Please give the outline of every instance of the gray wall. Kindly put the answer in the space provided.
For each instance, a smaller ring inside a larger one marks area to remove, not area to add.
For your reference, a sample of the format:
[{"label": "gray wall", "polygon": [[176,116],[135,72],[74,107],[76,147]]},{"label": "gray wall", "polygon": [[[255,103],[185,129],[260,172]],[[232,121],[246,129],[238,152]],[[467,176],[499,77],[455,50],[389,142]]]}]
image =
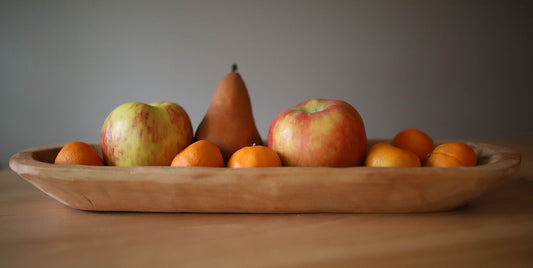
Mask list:
[{"label": "gray wall", "polygon": [[533,10],[531,1],[73,1],[5,1],[0,1],[0,166],[5,168],[11,155],[26,148],[80,140],[88,142],[99,141],[100,128],[108,113],[119,104],[130,101],[152,102],[160,100],[176,102],[187,110],[195,128],[204,115],[219,80],[229,71],[232,63],[237,62],[249,90],[259,131],[265,139],[271,119],[280,111],[311,98],[343,99],[357,108],[364,120],[369,138],[390,138],[401,129],[411,127],[422,129],[435,138],[469,139],[529,135],[533,134],[531,101],[533,84]]}]

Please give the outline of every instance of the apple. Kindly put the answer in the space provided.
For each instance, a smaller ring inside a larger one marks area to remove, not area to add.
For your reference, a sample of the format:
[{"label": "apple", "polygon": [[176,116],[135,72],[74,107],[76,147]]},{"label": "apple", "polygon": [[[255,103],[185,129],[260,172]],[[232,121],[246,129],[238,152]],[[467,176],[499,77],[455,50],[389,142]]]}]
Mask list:
[{"label": "apple", "polygon": [[340,100],[312,99],[279,113],[273,120],[270,126],[268,136],[268,146],[279,154],[284,166],[312,166],[335,167],[357,166],[361,165],[366,151],[367,138],[363,121],[356,109],[348,103]]},{"label": "apple", "polygon": [[122,166],[139,166],[170,165],[174,156],[192,142],[193,132],[191,121],[185,110],[177,104],[168,102],[156,102],[148,104],[137,102],[129,102],[119,106],[110,113],[103,124],[101,132],[101,143],[104,159],[107,165]]}]

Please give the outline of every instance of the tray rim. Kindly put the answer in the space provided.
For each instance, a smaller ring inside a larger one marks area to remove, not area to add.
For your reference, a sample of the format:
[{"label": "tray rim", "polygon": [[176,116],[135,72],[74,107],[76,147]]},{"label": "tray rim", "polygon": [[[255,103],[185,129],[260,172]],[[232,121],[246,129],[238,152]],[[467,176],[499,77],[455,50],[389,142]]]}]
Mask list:
[{"label": "tray rim", "polygon": [[[482,148],[489,149],[495,152],[495,155],[500,155],[502,158],[494,162],[470,167],[429,167],[425,166],[421,167],[370,167],[362,166],[340,167],[266,167],[239,169],[211,167],[181,167],[159,166],[135,166],[129,167],[107,166],[68,165],[58,165],[41,161],[34,159],[32,154],[47,150],[58,150],[67,143],[39,146],[29,148],[16,153],[9,159],[9,166],[13,171],[17,172],[25,170],[24,167],[31,167],[44,170],[51,169],[60,170],[65,169],[91,171],[91,170],[114,169],[123,171],[128,170],[136,171],[141,170],[168,170],[174,172],[178,170],[209,170],[213,172],[233,172],[237,173],[260,169],[265,170],[277,170],[282,169],[289,170],[317,170],[321,169],[330,170],[346,170],[361,169],[384,170],[396,171],[401,170],[421,170],[418,172],[431,172],[431,170],[451,170],[466,169],[470,170],[475,169],[489,169],[493,168],[498,169],[508,167],[519,166],[521,163],[521,154],[507,147],[483,142],[478,142],[462,140],[450,140],[436,140],[435,146],[442,143],[449,142],[460,142],[465,143],[471,146],[475,149]],[[390,140],[384,139],[369,139],[369,144],[374,144],[380,142],[390,143]],[[98,150],[100,143],[88,143]]]}]

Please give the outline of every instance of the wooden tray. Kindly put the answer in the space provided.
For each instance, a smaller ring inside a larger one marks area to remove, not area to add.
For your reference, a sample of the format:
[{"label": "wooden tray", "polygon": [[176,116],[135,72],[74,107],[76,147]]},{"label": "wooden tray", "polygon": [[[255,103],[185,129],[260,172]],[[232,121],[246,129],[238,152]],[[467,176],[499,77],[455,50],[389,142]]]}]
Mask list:
[{"label": "wooden tray", "polygon": [[[324,168],[283,167],[240,169],[195,167],[189,168],[167,167],[101,167],[74,165],[56,165],[52,164],[62,145],[33,148],[15,154],[10,160],[9,167],[42,191],[64,204],[76,209],[98,211],[191,212],[287,213],[324,212],[378,213],[427,212],[451,210],[472,201],[489,189],[509,178],[518,171],[521,159],[520,154],[503,147],[480,143],[465,142],[474,148],[478,157],[479,166],[473,167],[438,168],[434,167],[408,168],[372,168],[368,167]],[[382,140],[369,140],[369,145]],[[100,152],[99,144],[91,144]]]}]

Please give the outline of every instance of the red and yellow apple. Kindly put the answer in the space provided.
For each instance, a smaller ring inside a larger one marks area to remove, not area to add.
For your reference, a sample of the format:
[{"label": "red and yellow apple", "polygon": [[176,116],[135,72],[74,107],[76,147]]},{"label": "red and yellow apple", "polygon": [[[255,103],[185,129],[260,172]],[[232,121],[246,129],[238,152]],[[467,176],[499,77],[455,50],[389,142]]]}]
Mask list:
[{"label": "red and yellow apple", "polygon": [[357,166],[362,164],[366,149],[367,139],[363,121],[357,110],[347,102],[339,100],[312,99],[288,109],[278,114],[271,123],[268,135],[268,146],[278,153],[285,166],[317,166],[336,167]]},{"label": "red and yellow apple", "polygon": [[119,106],[110,113],[103,124],[101,132],[101,142],[104,159],[107,165],[122,166],[138,166],[169,165],[176,154],[192,142],[193,136],[192,124],[188,115],[182,107],[174,103],[166,102],[156,102],[148,104],[136,102],[129,102]]}]

